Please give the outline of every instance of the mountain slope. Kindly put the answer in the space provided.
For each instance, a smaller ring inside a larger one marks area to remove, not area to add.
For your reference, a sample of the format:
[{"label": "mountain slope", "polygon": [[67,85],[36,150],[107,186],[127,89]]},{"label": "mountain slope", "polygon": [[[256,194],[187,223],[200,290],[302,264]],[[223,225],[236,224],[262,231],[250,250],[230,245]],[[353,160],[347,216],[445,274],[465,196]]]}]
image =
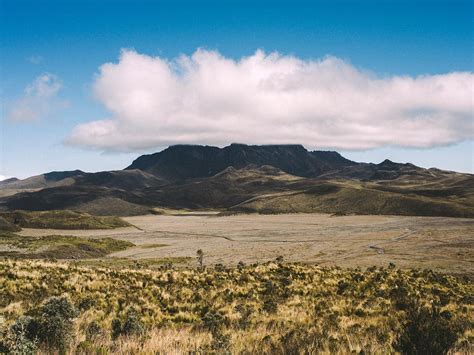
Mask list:
[{"label": "mountain slope", "polygon": [[234,144],[224,148],[201,146],[174,146],[155,154],[142,156],[125,170],[94,173],[78,172],[46,174],[40,179],[36,177],[11,183],[38,187],[36,191],[22,190],[14,195],[0,198],[0,209],[46,210],[67,209],[80,211],[98,215],[133,215],[149,213],[155,207],[198,209],[216,209],[229,212],[286,213],[291,212],[318,212],[342,214],[380,214],[438,216],[474,217],[474,175],[431,169],[424,169],[408,163],[402,164],[387,160],[379,164],[354,163],[333,152],[310,152],[298,145],[249,146]]},{"label": "mountain slope", "polygon": [[31,177],[21,180],[14,178],[2,181],[0,185],[2,189],[15,189],[19,190],[24,189],[35,189],[51,187],[58,186],[63,186],[71,184],[74,182],[74,178],[86,174],[80,170],[75,170],[73,171],[55,171]]},{"label": "mountain slope", "polygon": [[358,164],[344,158],[335,152],[310,152],[300,145],[254,145],[233,144],[223,148],[208,146],[186,145],[177,145],[169,147],[161,152],[149,155],[144,155],[135,160],[127,169],[139,169],[171,181],[193,178],[210,177],[222,171],[228,167],[241,168],[251,165],[261,166],[268,165],[278,168],[287,173],[304,177],[313,177],[348,166]]}]

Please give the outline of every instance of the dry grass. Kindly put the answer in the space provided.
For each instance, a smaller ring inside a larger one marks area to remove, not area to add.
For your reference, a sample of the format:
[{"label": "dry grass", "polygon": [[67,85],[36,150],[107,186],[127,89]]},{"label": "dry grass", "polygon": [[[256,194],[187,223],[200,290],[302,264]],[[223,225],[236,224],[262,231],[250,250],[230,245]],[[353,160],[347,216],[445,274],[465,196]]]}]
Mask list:
[{"label": "dry grass", "polygon": [[[430,309],[434,307],[441,312],[436,321],[451,327],[456,336],[450,350],[468,354],[472,349],[473,295],[474,287],[469,280],[436,273],[428,270],[398,270],[394,268],[347,269],[272,262],[229,269],[221,266],[204,270],[163,268],[161,270],[92,268],[72,263],[2,260],[0,264],[0,287],[3,296],[0,301],[0,312],[4,319],[4,331],[23,314],[33,315],[49,296],[65,295],[78,311],[74,323],[75,331],[69,350],[77,353],[152,354],[156,353],[225,352],[253,354],[264,353],[281,354],[296,353],[389,353],[393,352],[411,319],[410,310],[416,305],[417,309]],[[128,324],[129,333],[120,333],[117,339],[112,338],[113,322]],[[94,337],[87,334],[91,323],[95,323]],[[437,328],[433,330],[426,330],[435,342]],[[130,318],[131,309],[138,317]]]}]

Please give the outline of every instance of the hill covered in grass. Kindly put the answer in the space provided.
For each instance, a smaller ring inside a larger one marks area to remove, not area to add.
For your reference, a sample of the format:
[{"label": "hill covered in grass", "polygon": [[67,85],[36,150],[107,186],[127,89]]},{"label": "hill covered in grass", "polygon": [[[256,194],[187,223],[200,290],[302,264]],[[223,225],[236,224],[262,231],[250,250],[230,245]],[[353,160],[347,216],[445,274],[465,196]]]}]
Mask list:
[{"label": "hill covered in grass", "polygon": [[21,228],[13,223],[12,223],[3,217],[0,216],[0,232],[16,232],[21,230]]},{"label": "hill covered in grass", "polygon": [[98,258],[103,257],[111,253],[124,250],[135,245],[130,242],[109,238],[103,238],[97,239],[72,236],[65,236],[55,235],[36,237],[22,236],[12,233],[4,232],[0,232],[0,256],[21,259],[81,259]]},{"label": "hill covered in grass", "polygon": [[0,311],[3,316],[0,349],[8,353],[27,348],[30,352],[51,353],[57,351],[76,353],[262,353],[285,354],[324,353],[384,353],[421,354],[472,353],[473,307],[472,302],[473,286],[469,280],[436,273],[429,270],[398,270],[393,264],[389,268],[347,269],[285,263],[281,260],[259,265],[240,265],[236,268],[226,268],[218,265],[214,268],[174,270],[170,265],[159,270],[91,268],[71,263],[19,260],[2,260],[0,264]]},{"label": "hill covered in grass", "polygon": [[[0,224],[3,219],[5,226],[12,226],[10,231],[17,231],[21,228],[59,229],[110,229],[129,226],[131,225],[118,217],[108,216],[94,216],[84,213],[66,210],[54,210],[52,211],[43,211],[39,212],[25,211],[0,212]],[[9,231],[6,227],[4,230]]]}]

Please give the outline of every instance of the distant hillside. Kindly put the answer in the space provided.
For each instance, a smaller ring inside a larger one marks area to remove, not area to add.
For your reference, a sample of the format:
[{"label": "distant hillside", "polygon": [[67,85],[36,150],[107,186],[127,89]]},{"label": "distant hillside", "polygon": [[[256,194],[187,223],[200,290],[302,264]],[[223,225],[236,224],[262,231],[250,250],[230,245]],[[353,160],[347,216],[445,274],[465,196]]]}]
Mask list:
[{"label": "distant hillside", "polygon": [[4,186],[8,184],[10,184],[14,182],[19,181],[19,179],[15,177],[11,177],[13,178],[8,178],[0,181],[0,186]]},{"label": "distant hillside", "polygon": [[223,148],[208,146],[186,145],[177,145],[169,147],[161,152],[149,155],[144,155],[135,160],[127,169],[139,169],[168,180],[210,177],[222,171],[228,167],[241,168],[251,165],[261,166],[266,165],[272,166],[290,174],[305,177],[315,177],[338,169],[356,164],[356,163],[344,158],[336,152],[330,152],[320,151],[310,152],[300,145],[254,145],[233,144]]},{"label": "distant hillside", "polygon": [[[18,188],[36,186],[35,190],[19,189],[11,196],[0,197],[0,210],[74,210],[97,215],[112,215],[123,216],[149,213],[157,207],[196,209],[217,209],[227,213],[272,213],[311,212],[345,214],[369,214],[474,217],[474,175],[418,167],[409,163],[401,164],[386,160],[379,164],[356,163],[344,158],[336,152],[310,152],[298,145],[281,145],[251,146],[235,144],[224,148],[201,146],[173,146],[159,153],[141,156],[125,170],[94,173],[84,173],[80,171],[47,174],[11,183]],[[5,190],[8,185],[0,187],[0,195]]]},{"label": "distant hillside", "polygon": [[8,179],[0,182],[0,187],[3,189],[34,189],[68,185],[73,183],[75,177],[81,176],[85,174],[82,170],[75,170],[73,171],[55,171],[35,176],[30,177],[22,180],[15,178]]}]

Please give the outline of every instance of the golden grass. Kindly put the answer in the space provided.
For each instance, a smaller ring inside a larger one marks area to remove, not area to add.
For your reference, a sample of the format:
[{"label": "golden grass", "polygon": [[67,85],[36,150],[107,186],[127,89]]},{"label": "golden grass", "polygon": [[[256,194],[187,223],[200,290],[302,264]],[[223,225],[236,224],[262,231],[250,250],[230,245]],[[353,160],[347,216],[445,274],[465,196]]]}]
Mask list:
[{"label": "golden grass", "polygon": [[[395,351],[394,345],[406,325],[408,314],[406,303],[414,302],[422,307],[436,306],[444,314],[449,314],[449,322],[464,324],[451,351],[468,354],[472,349],[472,326],[474,319],[472,296],[474,288],[470,280],[423,270],[398,270],[394,268],[347,269],[298,264],[280,264],[273,262],[236,268],[178,269],[164,267],[160,270],[127,268],[87,267],[74,263],[6,259],[0,262],[0,313],[5,320],[3,327],[4,331],[23,314],[33,314],[48,297],[62,295],[68,297],[79,312],[75,322],[75,333],[70,346],[70,352],[93,354],[99,353],[134,354],[179,353],[202,352],[258,354],[317,353],[390,353]],[[111,335],[113,319],[125,322],[131,309],[138,314],[138,321],[144,332],[121,335],[114,340]],[[87,337],[87,329],[93,321],[99,330],[95,337]]]}]

